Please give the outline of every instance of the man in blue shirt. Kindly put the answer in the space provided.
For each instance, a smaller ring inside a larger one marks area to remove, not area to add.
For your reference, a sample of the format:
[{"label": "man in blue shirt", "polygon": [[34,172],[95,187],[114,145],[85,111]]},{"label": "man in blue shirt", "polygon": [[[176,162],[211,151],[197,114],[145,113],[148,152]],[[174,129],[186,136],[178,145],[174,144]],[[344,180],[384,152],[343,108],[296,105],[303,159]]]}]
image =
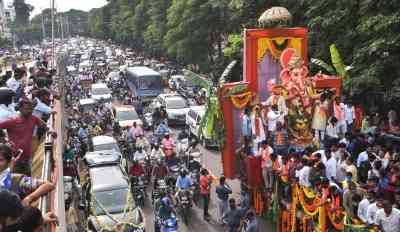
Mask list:
[{"label": "man in blue shirt", "polygon": [[[180,172],[180,176],[177,179],[176,184],[176,188],[177,190],[175,196],[176,204],[178,201],[178,197],[180,192],[184,190],[189,190],[190,188],[193,184],[191,178],[187,176],[187,174],[185,170],[183,170]],[[190,195],[191,197],[191,193],[190,191]]]},{"label": "man in blue shirt", "polygon": [[190,188],[192,186],[192,182],[191,178],[187,176],[187,174],[185,170],[182,170],[179,177],[177,179],[176,183],[176,187],[178,191],[182,190],[186,190]]}]

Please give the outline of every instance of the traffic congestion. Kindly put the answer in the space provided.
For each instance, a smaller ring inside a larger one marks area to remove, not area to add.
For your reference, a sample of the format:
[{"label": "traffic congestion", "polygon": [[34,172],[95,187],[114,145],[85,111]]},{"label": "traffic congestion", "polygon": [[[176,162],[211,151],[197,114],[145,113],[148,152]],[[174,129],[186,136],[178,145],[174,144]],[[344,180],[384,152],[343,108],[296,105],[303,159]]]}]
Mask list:
[{"label": "traffic congestion", "polygon": [[[211,220],[208,210],[210,189],[213,182],[219,183],[219,179],[204,166],[201,142],[210,149],[218,149],[215,145],[205,141],[199,130],[200,122],[205,113],[205,90],[193,84],[184,76],[180,67],[171,63],[142,57],[129,49],[123,49],[105,42],[81,38],[70,40],[67,73],[65,80],[66,93],[65,110],[67,116],[66,128],[68,136],[64,153],[64,175],[66,194],[65,200],[67,207],[78,207],[81,212],[76,215],[79,219],[74,221],[78,223],[69,226],[79,230],[102,231],[105,227],[113,231],[127,224],[131,231],[179,231],[180,223],[188,226],[194,222],[192,208],[199,207],[203,210],[203,221]],[[146,228],[146,220],[153,220],[152,229]],[[232,193],[230,187],[226,184],[224,195]],[[151,207],[153,212],[150,216],[142,211]],[[80,220],[82,216],[88,220],[84,223]]]}]

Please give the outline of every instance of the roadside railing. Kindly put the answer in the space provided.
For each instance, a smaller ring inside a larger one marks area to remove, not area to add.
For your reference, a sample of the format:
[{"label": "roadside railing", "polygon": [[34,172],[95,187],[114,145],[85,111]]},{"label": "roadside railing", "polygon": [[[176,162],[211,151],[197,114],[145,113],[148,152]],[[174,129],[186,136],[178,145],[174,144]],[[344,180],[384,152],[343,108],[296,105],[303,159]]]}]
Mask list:
[{"label": "roadside railing", "polygon": [[[42,212],[44,214],[48,212],[52,212],[56,214],[59,220],[59,225],[46,225],[43,231],[48,232],[65,232],[66,230],[64,196],[63,167],[63,162],[62,158],[63,150],[63,132],[62,134],[63,117],[61,105],[61,101],[55,101],[53,107],[58,114],[51,115],[47,123],[49,130],[44,139],[44,156],[42,165],[41,178],[51,182],[56,186],[55,190],[39,199],[39,208]],[[57,133],[57,137],[54,137],[53,131]]]},{"label": "roadside railing", "polygon": [[[54,140],[53,136],[49,133],[46,133],[45,137],[44,148],[44,157],[41,175],[41,179],[44,180],[48,181],[53,182],[52,175],[54,168],[55,165],[53,157],[54,144]],[[46,212],[52,211],[51,206],[52,197],[53,193],[52,193],[44,195],[40,199],[39,204],[39,208],[43,214],[48,213]],[[54,127],[54,123],[55,119],[54,115],[51,115],[47,123],[47,127],[52,130]],[[44,229],[44,231],[52,231],[47,225]]]}]

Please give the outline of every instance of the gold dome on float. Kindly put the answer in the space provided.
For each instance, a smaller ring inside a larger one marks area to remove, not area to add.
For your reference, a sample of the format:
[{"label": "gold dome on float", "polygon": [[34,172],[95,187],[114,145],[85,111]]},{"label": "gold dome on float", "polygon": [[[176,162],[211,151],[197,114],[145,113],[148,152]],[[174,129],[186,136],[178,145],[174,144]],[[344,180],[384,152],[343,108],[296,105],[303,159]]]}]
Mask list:
[{"label": "gold dome on float", "polygon": [[268,9],[259,17],[258,22],[260,26],[286,26],[291,22],[292,18],[292,16],[290,12],[284,7],[270,7],[272,8]]}]

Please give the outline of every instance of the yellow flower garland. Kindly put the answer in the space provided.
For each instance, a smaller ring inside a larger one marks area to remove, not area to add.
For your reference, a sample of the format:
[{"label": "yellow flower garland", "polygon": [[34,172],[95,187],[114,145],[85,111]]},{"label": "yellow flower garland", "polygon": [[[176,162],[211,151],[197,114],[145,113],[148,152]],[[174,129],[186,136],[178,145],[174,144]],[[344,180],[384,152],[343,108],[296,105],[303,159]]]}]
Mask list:
[{"label": "yellow flower garland", "polygon": [[302,189],[304,193],[307,198],[311,199],[316,197],[316,195],[313,191],[308,188],[304,186],[302,186]]},{"label": "yellow flower garland", "polygon": [[[301,205],[303,210],[308,216],[312,217],[318,214],[318,207],[316,207],[312,205],[308,205],[305,201],[303,193],[299,191],[302,191],[303,190],[296,188],[297,193],[300,204]],[[317,198],[316,200],[318,200]],[[314,211],[313,209],[314,207]]]},{"label": "yellow flower garland", "polygon": [[294,190],[292,196],[292,200],[290,216],[291,216],[291,232],[295,232],[296,230],[296,211],[298,199],[297,198],[297,184],[294,188]]},{"label": "yellow flower garland", "polygon": [[235,107],[239,109],[243,109],[250,101],[252,98],[252,93],[249,91],[246,92],[241,94],[238,94],[230,96],[232,103]]}]

